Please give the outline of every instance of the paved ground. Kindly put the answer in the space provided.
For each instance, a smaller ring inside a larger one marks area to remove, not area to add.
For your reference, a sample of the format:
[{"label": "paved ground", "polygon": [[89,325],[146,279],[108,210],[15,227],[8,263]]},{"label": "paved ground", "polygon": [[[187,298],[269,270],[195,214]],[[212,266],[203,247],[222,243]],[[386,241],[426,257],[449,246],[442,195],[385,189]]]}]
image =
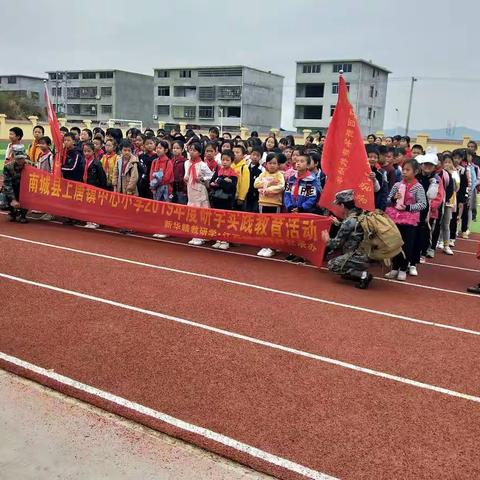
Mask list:
[{"label": "paved ground", "polygon": [[0,370],[0,480],[79,480],[88,479],[139,480],[191,479],[214,480],[250,480],[272,478],[172,438],[65,396],[32,382]]}]

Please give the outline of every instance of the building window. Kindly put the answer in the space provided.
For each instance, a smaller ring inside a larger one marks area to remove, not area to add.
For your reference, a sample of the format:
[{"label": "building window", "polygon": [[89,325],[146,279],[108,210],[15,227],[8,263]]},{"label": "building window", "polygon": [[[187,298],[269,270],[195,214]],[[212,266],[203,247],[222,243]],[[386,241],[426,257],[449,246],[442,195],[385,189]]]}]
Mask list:
[{"label": "building window", "polygon": [[304,64],[302,69],[303,73],[308,73],[306,74],[313,73],[320,73],[321,71],[321,64]]},{"label": "building window", "polygon": [[336,105],[331,105],[330,108],[330,117],[333,117],[335,111]]},{"label": "building window", "polygon": [[97,105],[93,104],[81,104],[80,107],[80,114],[86,116],[96,116],[97,114]]},{"label": "building window", "polygon": [[62,80],[63,78],[63,73],[58,72],[54,72],[49,74],[49,78],[53,80]]},{"label": "building window", "polygon": [[333,71],[334,73],[338,73],[342,70],[345,74],[346,73],[352,72],[352,64],[350,63],[336,63],[338,64],[333,64]]},{"label": "building window", "polygon": [[67,107],[67,114],[72,115],[80,115],[80,104],[68,104]]},{"label": "building window", "polygon": [[375,77],[376,75],[376,70],[377,69],[373,68],[372,75],[372,77]]},{"label": "building window", "polygon": [[9,84],[16,84],[17,82],[17,78],[14,76],[9,76],[7,82]]},{"label": "building window", "polygon": [[195,98],[196,96],[196,87],[186,86],[175,86],[174,89],[174,96],[177,97],[184,97]]},{"label": "building window", "polygon": [[324,94],[324,88],[325,84],[323,83],[319,83],[321,84],[305,84],[304,86],[300,85],[302,87],[299,93],[302,94],[298,96],[300,96],[310,98],[323,98]]},{"label": "building window", "polygon": [[170,112],[170,106],[168,105],[157,105],[157,114],[160,116],[169,116]]},{"label": "building window", "polygon": [[101,105],[101,113],[104,114],[111,114],[112,112],[112,105]]},{"label": "building window", "polygon": [[31,95],[31,99],[37,101],[39,100],[39,92],[33,92],[32,90]]},{"label": "building window", "polygon": [[375,90],[375,97],[379,96],[378,95],[378,90]]},{"label": "building window", "polygon": [[321,105],[317,105],[313,106],[304,106],[303,113],[303,119],[313,119],[318,120],[322,119],[323,111],[323,106]]},{"label": "building window", "polygon": [[212,106],[199,106],[199,118],[202,119],[213,119],[214,117],[214,107]]},{"label": "building window", "polygon": [[80,88],[78,87],[68,87],[67,90],[67,98],[69,99],[73,99],[80,98]]},{"label": "building window", "polygon": [[369,121],[372,117],[372,107],[368,107],[368,110],[367,117]]},{"label": "building window", "polygon": [[82,75],[82,79],[96,79],[96,72],[83,72]]},{"label": "building window", "polygon": [[112,96],[112,87],[102,87],[100,88],[101,96],[107,97]]},{"label": "building window", "polygon": [[168,78],[170,76],[170,72],[167,70],[158,70],[157,73],[157,77],[160,78]]},{"label": "building window", "polygon": [[54,96],[54,97],[58,95],[60,97],[62,94],[62,87],[52,87],[52,96]]},{"label": "building window", "polygon": [[241,107],[227,106],[223,106],[219,107],[219,117],[236,118],[240,118],[241,116]]},{"label": "building window", "polygon": [[170,96],[170,87],[168,86],[164,87],[162,86],[158,86],[158,90],[157,92],[158,96]]},{"label": "building window", "polygon": [[99,78],[102,79],[112,79],[113,77],[113,71],[108,71],[106,72],[99,72]]},{"label": "building window", "polygon": [[369,95],[371,99],[372,98],[374,97],[374,90],[375,90],[373,85],[371,85],[370,87],[370,91]]},{"label": "building window", "polygon": [[198,77],[228,77],[237,76],[242,77],[242,68],[213,68],[211,69],[202,69],[198,70]]},{"label": "building window", "polygon": [[215,99],[215,87],[213,86],[204,86],[198,88],[199,94],[199,100],[204,101],[216,100]]},{"label": "building window", "polygon": [[81,87],[80,90],[80,98],[95,98],[97,95],[97,87]]},{"label": "building window", "polygon": [[180,78],[191,78],[191,70],[180,70]]},{"label": "building window", "polygon": [[[336,83],[332,83],[332,94],[338,94],[339,85],[337,81]],[[347,91],[349,91],[350,87],[350,83],[348,82],[346,82]]]},{"label": "building window", "polygon": [[377,111],[373,110],[373,118],[377,117],[376,116],[376,112]]},{"label": "building window", "polygon": [[66,78],[69,79],[79,79],[79,73],[77,72],[69,72],[66,74]]},{"label": "building window", "polygon": [[217,92],[217,99],[220,100],[240,100],[241,98],[242,87],[240,86],[219,86]]},{"label": "building window", "polygon": [[172,117],[176,119],[195,119],[196,115],[196,106],[173,106]]}]

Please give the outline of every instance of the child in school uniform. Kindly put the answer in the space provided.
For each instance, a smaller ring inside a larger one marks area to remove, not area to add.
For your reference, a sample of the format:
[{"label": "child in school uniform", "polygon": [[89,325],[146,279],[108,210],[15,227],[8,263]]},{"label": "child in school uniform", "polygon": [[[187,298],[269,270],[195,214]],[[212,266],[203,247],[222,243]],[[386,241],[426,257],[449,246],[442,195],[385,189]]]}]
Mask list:
[{"label": "child in school uniform", "polygon": [[261,147],[252,147],[249,158],[249,162],[248,167],[250,175],[250,184],[249,189],[247,193],[246,200],[246,211],[254,213],[258,213],[259,209],[259,193],[257,188],[255,188],[255,183],[256,179],[260,176],[262,172],[262,168],[260,165],[260,161],[262,157],[263,153]]},{"label": "child in school uniform", "polygon": [[[280,213],[283,201],[283,194],[285,187],[285,181],[283,173],[279,169],[278,157],[282,154],[276,153],[269,153],[266,158],[264,165],[265,169],[255,181],[253,186],[259,191],[259,213]],[[257,254],[259,256],[270,258],[275,255],[275,250],[266,247],[259,250]]]},{"label": "child in school uniform", "polygon": [[112,191],[113,187],[112,182],[113,174],[118,157],[116,153],[117,144],[115,140],[112,138],[106,140],[105,145],[105,153],[101,159],[101,163],[106,175],[107,179],[107,185],[106,189]]},{"label": "child in school uniform", "polygon": [[44,126],[38,125],[33,128],[33,135],[34,139],[28,150],[28,156],[33,165],[38,166],[38,159],[41,154],[41,150],[39,146],[39,139],[44,136]]},{"label": "child in school uniform", "polygon": [[[206,186],[209,182],[213,174],[201,157],[202,151],[202,145],[198,142],[192,142],[189,147],[189,152],[190,158],[185,163],[185,173],[184,180],[187,185],[188,205],[203,208],[210,208],[208,191]],[[194,238],[189,243],[190,245],[199,246],[203,245],[206,239]]]},{"label": "child in school uniform", "polygon": [[[237,172],[231,167],[234,159],[234,155],[233,151],[228,150],[223,152],[222,151],[221,166],[214,173],[210,181],[210,185],[211,189],[210,194],[210,203],[212,208],[224,210],[234,210],[238,178]],[[211,247],[222,250],[228,250],[230,246],[229,242],[223,241],[218,241]]]},{"label": "child in school uniform", "polygon": [[250,187],[250,172],[248,167],[244,158],[246,152],[246,148],[242,145],[235,145],[233,148],[235,159],[232,168],[237,172],[238,178],[236,197],[236,201],[235,210],[241,211],[245,211],[245,203],[246,197]]},{"label": "child in school uniform", "polygon": [[185,162],[186,160],[183,154],[184,149],[184,145],[182,141],[178,140],[173,142],[172,147],[172,153],[173,175],[174,179],[173,184],[173,202],[179,204],[186,205],[188,202],[186,185],[184,180],[185,174]]}]

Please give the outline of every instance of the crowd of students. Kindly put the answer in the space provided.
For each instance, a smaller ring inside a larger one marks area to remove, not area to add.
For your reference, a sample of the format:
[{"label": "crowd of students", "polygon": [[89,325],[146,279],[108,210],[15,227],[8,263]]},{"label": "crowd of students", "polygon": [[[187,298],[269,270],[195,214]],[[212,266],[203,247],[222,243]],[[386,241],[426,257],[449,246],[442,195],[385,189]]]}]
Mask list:
[{"label": "crowd of students", "polygon": [[[145,129],[144,133],[135,128],[128,129],[125,139],[120,129],[110,128],[105,132],[101,129],[62,128],[64,147],[64,158],[61,169],[64,178],[120,193],[199,207],[265,213],[291,212],[296,214],[309,213],[329,214],[317,205],[327,178],[322,172],[321,159],[325,137],[319,134],[307,138],[304,145],[297,146],[292,135],[278,139],[271,134],[262,142],[255,131],[247,141],[226,132],[221,136],[217,127],[210,128],[208,136],[202,136],[189,129],[184,136],[176,127],[170,131]],[[438,153],[424,150],[420,145],[410,146],[410,137],[402,136],[379,138],[372,134],[367,137],[366,151],[371,170],[370,176],[375,194],[375,207],[386,212],[398,226],[404,242],[403,254],[393,259],[393,267],[386,277],[403,281],[410,275],[418,275],[417,265],[434,256],[437,248],[447,255],[453,255],[452,248],[458,235],[468,239],[470,222],[476,220],[476,194],[480,184],[480,158],[476,154],[477,144],[471,140],[466,148]],[[40,169],[52,171],[53,163],[50,138],[45,136],[41,125],[33,129],[34,140],[25,157]],[[23,133],[19,127],[10,129],[10,143],[7,150],[6,169],[22,139]],[[12,220],[26,221],[24,212],[10,204]],[[276,251],[266,247],[257,252],[259,256],[272,257]],[[216,241],[212,247],[226,250],[231,247],[227,241]],[[206,239],[194,238],[188,243],[202,246]],[[301,258],[289,254],[288,261],[303,262]],[[6,171],[6,187],[11,197],[10,182]],[[85,228],[98,228],[97,224],[88,222]],[[155,237],[162,238],[167,236],[160,232]]]}]

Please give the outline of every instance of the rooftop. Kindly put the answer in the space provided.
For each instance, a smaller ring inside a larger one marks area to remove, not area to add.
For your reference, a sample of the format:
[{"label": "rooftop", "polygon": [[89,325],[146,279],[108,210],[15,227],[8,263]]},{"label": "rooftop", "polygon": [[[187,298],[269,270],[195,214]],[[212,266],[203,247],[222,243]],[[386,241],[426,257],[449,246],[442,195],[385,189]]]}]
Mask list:
[{"label": "rooftop", "polygon": [[39,77],[21,74],[0,74],[0,77],[10,77],[25,78],[39,80],[44,80],[47,78],[43,77]]},{"label": "rooftop", "polygon": [[215,69],[238,68],[244,68],[272,75],[279,77],[284,78],[284,76],[267,71],[243,65],[216,65],[214,66],[189,66],[167,67],[155,67],[153,71],[160,70],[181,70],[186,69],[190,70],[209,69]]},{"label": "rooftop", "polygon": [[68,69],[70,70],[64,69],[51,70],[44,72],[48,74],[55,73],[74,73],[95,72],[121,72],[126,73],[146,76],[151,77],[151,75],[135,72],[118,69],[104,69],[106,68],[98,69],[93,68],[91,69]]},{"label": "rooftop", "polygon": [[298,64],[309,63],[361,63],[366,64],[383,71],[388,73],[392,73],[392,72],[384,67],[378,65],[364,59],[336,59],[332,60],[304,60],[295,62]]}]

